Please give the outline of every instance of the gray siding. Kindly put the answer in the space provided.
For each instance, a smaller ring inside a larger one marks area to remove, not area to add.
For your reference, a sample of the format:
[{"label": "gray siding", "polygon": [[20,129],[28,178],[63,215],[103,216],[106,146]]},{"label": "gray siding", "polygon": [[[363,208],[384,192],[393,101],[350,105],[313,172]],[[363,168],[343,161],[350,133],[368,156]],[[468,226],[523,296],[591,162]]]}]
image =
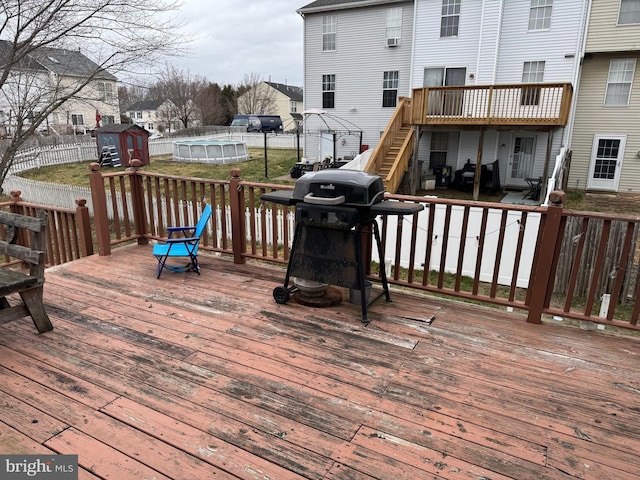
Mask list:
[{"label": "gray siding", "polygon": [[[327,112],[347,121],[347,128],[363,129],[363,143],[374,148],[395,109],[382,107],[383,71],[399,71],[398,95],[410,96],[409,84],[413,29],[413,2],[372,7],[347,9],[333,12],[337,17],[336,51],[322,52],[322,29],[323,13],[306,14],[304,34],[305,48],[305,109],[322,108],[322,74],[336,74],[335,108]],[[401,43],[396,47],[386,47],[385,38],[387,11],[390,7],[403,7],[403,21]],[[317,116],[311,116],[305,123],[305,156],[313,158],[317,157],[319,150],[319,140],[316,132],[327,127]],[[358,135],[344,135],[336,142],[337,156],[358,153],[359,139]],[[335,123],[330,121],[330,127],[335,127]]]},{"label": "gray siding", "polygon": [[617,24],[620,0],[598,0],[592,2],[588,31],[586,47],[586,52],[610,52],[634,50],[640,50],[640,25],[624,25],[618,26]]}]

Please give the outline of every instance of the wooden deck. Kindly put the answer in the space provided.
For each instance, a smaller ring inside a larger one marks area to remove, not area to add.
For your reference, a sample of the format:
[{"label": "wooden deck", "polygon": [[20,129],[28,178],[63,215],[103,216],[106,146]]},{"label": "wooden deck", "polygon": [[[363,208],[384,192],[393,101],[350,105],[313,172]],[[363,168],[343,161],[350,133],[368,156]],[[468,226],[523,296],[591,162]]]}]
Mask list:
[{"label": "wooden deck", "polygon": [[[150,245],[117,248],[111,257],[90,257],[46,271],[45,302],[55,330],[39,335],[29,318],[0,326],[0,453],[78,453],[81,479],[364,479],[414,480],[419,479],[636,479],[640,466],[640,339],[551,322],[539,326],[526,324],[522,317],[498,310],[394,291],[391,304],[380,299],[369,308],[370,325],[361,325],[359,307],[345,301],[336,307],[317,309],[296,304],[276,305],[271,289],[283,283],[283,268],[257,264],[235,265],[227,258],[201,254],[202,275],[166,273],[157,281]],[[419,320],[436,316],[431,326]]]}]

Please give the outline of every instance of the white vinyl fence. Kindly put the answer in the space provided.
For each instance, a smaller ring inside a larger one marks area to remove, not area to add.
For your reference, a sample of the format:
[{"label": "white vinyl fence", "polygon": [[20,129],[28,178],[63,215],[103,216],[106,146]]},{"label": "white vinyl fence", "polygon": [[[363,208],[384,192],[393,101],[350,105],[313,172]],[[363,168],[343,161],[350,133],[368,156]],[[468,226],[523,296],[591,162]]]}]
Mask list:
[{"label": "white vinyl fence", "polygon": [[[427,269],[425,256],[430,208],[436,208],[430,265],[428,269],[439,270],[441,259],[446,216],[446,205],[426,205],[424,210],[418,214],[415,263],[413,267],[418,270]],[[513,211],[508,214],[506,225],[505,238],[500,263],[498,283],[504,285],[510,285],[518,243],[517,239],[521,229],[521,212]],[[493,281],[493,267],[495,262],[502,220],[502,209],[489,210],[485,235],[480,277],[480,281],[489,282]],[[517,287],[528,287],[540,222],[541,214],[533,212],[528,214],[518,272]],[[470,208],[462,267],[462,275],[474,277],[477,255],[482,218],[482,208]],[[453,206],[449,226],[449,234],[447,246],[445,269],[446,273],[457,273],[458,253],[462,241],[461,237],[464,207]],[[390,216],[387,221],[386,242],[386,252],[395,255],[397,242],[397,223],[400,217]],[[277,218],[278,238],[284,238],[284,227],[288,228],[288,237],[291,243],[295,235],[294,214],[287,215],[286,221],[279,211]],[[402,246],[411,245],[412,216],[404,216]],[[266,222],[267,243],[273,243],[272,211],[267,209]],[[401,249],[400,267],[409,269],[410,255],[409,248]],[[260,213],[256,210],[256,242],[263,243]],[[376,248],[372,248],[372,261],[381,262]],[[385,258],[385,267],[394,266],[394,258]],[[382,222],[378,219],[378,225],[382,230]]]}]

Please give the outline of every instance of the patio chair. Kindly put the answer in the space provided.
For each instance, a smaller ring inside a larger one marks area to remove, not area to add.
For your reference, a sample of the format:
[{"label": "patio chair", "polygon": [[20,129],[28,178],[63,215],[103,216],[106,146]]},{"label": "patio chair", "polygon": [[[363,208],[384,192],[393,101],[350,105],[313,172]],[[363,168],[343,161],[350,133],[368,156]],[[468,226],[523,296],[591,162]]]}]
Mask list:
[{"label": "patio chair", "polygon": [[[200,275],[200,269],[197,258],[200,239],[209,220],[212,214],[212,208],[208,203],[204,208],[199,220],[195,226],[189,226],[167,227],[168,237],[165,243],[154,245],[153,254],[158,259],[157,274],[157,278],[160,278],[161,273],[165,269],[175,272],[181,272],[194,271]],[[176,257],[189,258],[187,265],[170,265],[166,262]],[[182,234],[182,237],[174,237],[174,235]]]}]

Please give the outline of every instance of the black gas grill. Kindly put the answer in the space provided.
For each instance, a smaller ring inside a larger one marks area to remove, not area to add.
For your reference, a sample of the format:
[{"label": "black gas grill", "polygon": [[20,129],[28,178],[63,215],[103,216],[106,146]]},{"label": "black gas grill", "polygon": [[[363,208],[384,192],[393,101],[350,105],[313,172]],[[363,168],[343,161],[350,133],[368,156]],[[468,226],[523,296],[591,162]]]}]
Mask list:
[{"label": "black gas grill", "polygon": [[356,289],[360,291],[363,323],[367,323],[367,305],[384,295],[391,301],[383,264],[380,269],[382,285],[382,292],[369,301],[366,296],[364,270],[362,263],[363,251],[362,237],[365,228],[371,227],[382,264],[381,240],[375,217],[382,214],[391,215],[413,214],[423,208],[421,204],[396,202],[384,200],[384,186],[381,177],[358,171],[330,169],[307,174],[299,178],[293,191],[278,191],[262,194],[261,200],[286,205],[295,205],[296,228],[283,287],[275,287],[273,294],[275,302],[285,304],[296,287],[289,287],[290,277],[295,276],[317,282],[337,285]]}]

